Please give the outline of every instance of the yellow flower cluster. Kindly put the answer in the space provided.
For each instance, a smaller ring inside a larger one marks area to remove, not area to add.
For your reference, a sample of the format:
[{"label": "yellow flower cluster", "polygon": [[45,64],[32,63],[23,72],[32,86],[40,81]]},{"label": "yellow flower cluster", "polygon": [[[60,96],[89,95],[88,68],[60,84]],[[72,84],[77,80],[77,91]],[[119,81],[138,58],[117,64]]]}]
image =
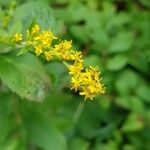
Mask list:
[{"label": "yellow flower cluster", "polygon": [[90,66],[89,68],[84,71],[83,66],[82,67],[81,63],[77,63],[79,64],[75,64],[71,65],[68,67],[70,71],[69,74],[73,75],[72,76],[71,81],[72,85],[72,89],[76,90],[75,91],[79,90],[80,91],[79,93],[80,95],[84,95],[86,100],[88,98],[92,100],[95,95],[97,95],[99,93],[104,93],[105,91],[103,86],[104,85],[100,83],[101,79],[99,79],[99,77],[100,73],[98,67],[94,68]]},{"label": "yellow flower cluster", "polygon": [[[37,24],[30,28],[32,29],[27,31],[27,33],[25,41],[27,45],[31,45],[34,49],[37,56],[41,56],[40,55],[44,56],[47,61],[49,61],[55,58],[57,58],[62,61],[63,61],[67,68],[68,68],[70,76],[71,76],[71,89],[76,90],[74,91],[79,91],[79,94],[84,96],[86,100],[87,99],[91,99],[91,100],[98,94],[104,93],[105,92],[103,84],[101,83],[101,79],[99,78],[100,74],[98,67],[93,68],[95,67],[84,68],[84,65],[82,53],[78,51],[71,50],[72,45],[72,41],[68,41],[64,40],[59,43],[54,45],[52,42],[54,42],[52,41],[58,38],[56,37],[55,37],[51,31],[41,31],[40,26]],[[14,41],[17,43],[22,41],[23,39],[21,34],[17,32],[14,36]]]}]

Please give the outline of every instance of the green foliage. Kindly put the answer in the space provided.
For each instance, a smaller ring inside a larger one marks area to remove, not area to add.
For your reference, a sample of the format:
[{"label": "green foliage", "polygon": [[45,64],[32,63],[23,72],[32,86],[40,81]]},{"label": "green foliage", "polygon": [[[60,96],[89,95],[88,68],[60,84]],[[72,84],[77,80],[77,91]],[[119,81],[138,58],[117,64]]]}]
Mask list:
[{"label": "green foliage", "polygon": [[40,1],[35,2],[31,1],[21,5],[22,6],[17,7],[14,13],[14,20],[12,21],[16,22],[21,21],[21,22],[23,25],[23,30],[26,31],[29,27],[33,20],[34,20],[39,24],[43,27],[42,28],[46,29],[53,28],[54,26],[55,21],[53,15],[52,16],[52,11],[49,6],[45,3]]},{"label": "green foliage", "polygon": [[26,99],[38,101],[42,100],[48,88],[50,83],[49,78],[40,62],[35,57],[30,54],[28,54],[23,56],[19,57],[14,56],[16,55],[8,56],[10,55],[1,56],[0,59],[0,76],[3,82],[14,92],[15,92],[23,98],[28,98]]},{"label": "green foliage", "polygon": [[[118,150],[148,150],[150,146],[150,130],[149,126],[150,118],[150,80],[150,44],[149,40],[150,34],[150,12],[149,14],[150,5],[149,0],[124,1],[104,0],[55,0],[17,0],[14,10],[10,9],[15,3],[10,0],[1,0],[0,3],[0,149],[5,150],[24,150],[28,149],[55,150]],[[60,34],[62,39],[72,39],[74,44],[75,49],[82,50],[84,55],[85,65],[99,66],[101,71],[106,88],[106,94],[102,96],[97,96],[94,101],[84,101],[77,93],[70,92],[68,82],[68,77],[65,66],[57,62],[46,62],[41,58],[37,58],[30,53],[30,48],[24,49],[18,48],[16,49],[7,43],[1,44],[1,35],[8,35],[19,31],[25,33],[26,29],[31,26],[35,22],[39,23],[43,29],[51,28],[55,33]],[[10,15],[7,26],[3,27],[3,21]],[[42,103],[37,102],[42,101]]]}]

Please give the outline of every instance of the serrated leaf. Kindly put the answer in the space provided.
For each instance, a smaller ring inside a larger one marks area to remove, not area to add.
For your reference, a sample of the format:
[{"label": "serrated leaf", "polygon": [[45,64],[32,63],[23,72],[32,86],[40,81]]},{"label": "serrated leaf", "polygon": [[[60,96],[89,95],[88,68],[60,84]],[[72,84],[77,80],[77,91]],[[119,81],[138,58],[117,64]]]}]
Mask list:
[{"label": "serrated leaf", "polygon": [[43,67],[36,57],[30,54],[27,54],[19,57],[6,55],[0,56],[0,76],[3,82],[14,92],[15,92],[23,98],[30,99],[28,100],[40,101],[43,99],[50,84],[49,78],[45,71]]}]

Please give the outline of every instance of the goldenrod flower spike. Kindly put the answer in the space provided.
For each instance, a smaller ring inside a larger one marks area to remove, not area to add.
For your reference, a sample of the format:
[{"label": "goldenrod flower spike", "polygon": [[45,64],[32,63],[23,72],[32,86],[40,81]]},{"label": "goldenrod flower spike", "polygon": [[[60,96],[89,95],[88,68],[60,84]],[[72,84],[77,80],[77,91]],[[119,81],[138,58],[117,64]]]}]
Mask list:
[{"label": "goldenrod flower spike", "polygon": [[[65,40],[55,45],[53,45],[53,40],[57,39],[50,30],[48,31],[40,31],[40,27],[37,23],[31,30],[32,31],[27,31],[26,39],[28,40],[24,41],[27,45],[29,44],[35,49],[34,53],[38,56],[42,55],[47,61],[49,61],[55,58],[57,58],[63,62],[66,66],[68,69],[70,76],[71,76],[70,81],[71,85],[71,89],[75,90],[76,92],[79,91],[79,94],[84,96],[86,98],[84,99],[89,99],[93,100],[94,97],[98,94],[103,94],[105,91],[103,84],[101,82],[101,78],[99,78],[100,74],[98,67],[93,67],[85,68],[82,53],[78,51],[71,50],[72,46],[72,40],[70,41]],[[16,37],[13,39],[17,42],[21,42],[23,38],[21,34],[20,33],[16,33],[14,37]]]}]

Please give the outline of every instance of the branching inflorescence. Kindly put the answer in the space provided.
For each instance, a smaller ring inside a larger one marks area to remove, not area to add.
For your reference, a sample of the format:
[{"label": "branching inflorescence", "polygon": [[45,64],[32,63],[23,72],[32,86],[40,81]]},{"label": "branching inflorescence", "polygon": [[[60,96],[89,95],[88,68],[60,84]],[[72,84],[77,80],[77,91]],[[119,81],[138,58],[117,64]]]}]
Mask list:
[{"label": "branching inflorescence", "polygon": [[83,57],[81,51],[77,51],[71,50],[72,45],[72,41],[70,41],[64,40],[57,44],[52,44],[53,40],[58,40],[58,38],[54,36],[52,32],[50,30],[48,31],[41,31],[40,26],[37,24],[27,31],[27,33],[25,37],[20,33],[16,33],[13,38],[13,40],[16,44],[27,43],[24,45],[28,46],[32,46],[34,49],[34,53],[38,56],[42,55],[48,61],[49,61],[56,58],[63,62],[65,64],[69,71],[70,76],[71,88],[72,90],[79,91],[79,94],[85,96],[85,99],[91,99],[91,100],[98,94],[102,94],[105,92],[105,88],[101,82],[101,78],[99,78],[100,74],[98,67],[93,67],[85,68],[84,66]]}]

